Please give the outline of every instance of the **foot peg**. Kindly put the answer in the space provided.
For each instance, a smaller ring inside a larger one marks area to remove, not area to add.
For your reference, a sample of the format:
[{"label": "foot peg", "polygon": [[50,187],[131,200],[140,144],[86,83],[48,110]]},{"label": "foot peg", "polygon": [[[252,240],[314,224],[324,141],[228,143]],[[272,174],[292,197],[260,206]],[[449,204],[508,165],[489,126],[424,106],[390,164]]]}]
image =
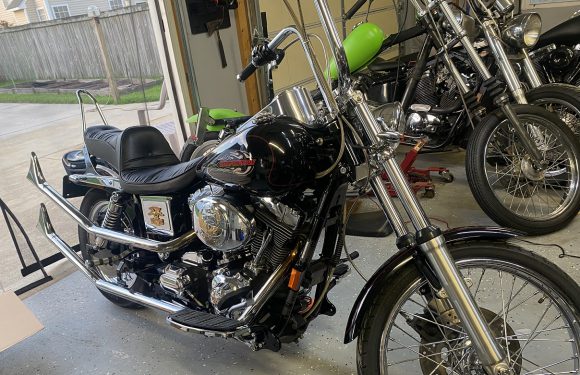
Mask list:
[{"label": "foot peg", "polygon": [[347,273],[349,269],[348,265],[344,263],[338,264],[334,271],[333,276],[336,278],[340,278],[347,274]]},{"label": "foot peg", "polygon": [[181,310],[167,317],[169,324],[175,327],[187,332],[191,331],[203,334],[207,336],[216,336],[231,337],[238,333],[239,330],[245,326],[243,322],[222,316],[194,310],[187,308]]}]

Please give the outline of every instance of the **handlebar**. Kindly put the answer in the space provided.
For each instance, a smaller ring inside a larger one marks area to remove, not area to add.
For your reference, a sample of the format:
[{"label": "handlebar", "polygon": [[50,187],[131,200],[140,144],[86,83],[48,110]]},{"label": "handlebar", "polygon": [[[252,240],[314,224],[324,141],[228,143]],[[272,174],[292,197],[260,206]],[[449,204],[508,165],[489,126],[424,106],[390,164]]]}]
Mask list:
[{"label": "handlebar", "polygon": [[344,18],[346,20],[350,20],[358,11],[368,0],[359,0],[345,13]]},{"label": "handlebar", "polygon": [[253,63],[254,62],[250,62],[237,76],[238,81],[243,82],[247,79],[255,72],[257,68]]},{"label": "handlebar", "polygon": [[241,82],[245,81],[248,78],[257,70],[257,68],[273,61],[280,63],[284,57],[284,51],[276,48],[282,41],[275,39],[268,43],[265,43],[255,46],[252,51],[250,61],[246,67],[237,75],[237,79]]}]

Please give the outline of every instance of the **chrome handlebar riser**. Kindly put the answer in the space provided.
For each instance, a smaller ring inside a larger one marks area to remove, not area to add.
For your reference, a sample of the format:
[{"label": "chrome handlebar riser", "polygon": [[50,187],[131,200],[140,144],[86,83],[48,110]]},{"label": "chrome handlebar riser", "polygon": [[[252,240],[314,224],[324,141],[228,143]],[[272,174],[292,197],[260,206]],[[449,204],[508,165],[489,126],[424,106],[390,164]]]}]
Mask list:
[{"label": "chrome handlebar riser", "polygon": [[330,113],[330,117],[336,117],[339,112],[339,108],[331,88],[325,79],[321,68],[316,58],[309,41],[308,37],[303,35],[296,27],[286,27],[279,32],[268,44],[268,48],[271,50],[275,50],[279,46],[292,34],[296,35],[300,41],[311,69],[313,71],[316,82],[321,91],[323,99]]},{"label": "chrome handlebar riser", "polygon": [[472,61],[475,65],[477,70],[485,81],[493,77],[483,62],[477,51],[473,46],[471,42],[467,36],[465,31],[457,21],[449,4],[444,0],[437,0],[440,9],[455,33],[460,37],[460,41]]}]

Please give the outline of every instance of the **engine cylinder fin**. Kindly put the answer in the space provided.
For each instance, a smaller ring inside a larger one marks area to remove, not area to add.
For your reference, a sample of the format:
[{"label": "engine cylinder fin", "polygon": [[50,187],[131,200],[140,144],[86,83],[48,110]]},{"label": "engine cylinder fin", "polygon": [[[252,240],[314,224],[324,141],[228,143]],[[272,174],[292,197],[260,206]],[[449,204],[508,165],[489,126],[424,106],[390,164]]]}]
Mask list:
[{"label": "engine cylinder fin", "polygon": [[296,233],[291,228],[280,222],[273,216],[265,212],[259,210],[255,212],[255,217],[259,223],[263,225],[258,225],[252,243],[252,253],[257,255],[263,241],[265,230],[264,226],[273,230],[273,238],[271,242],[264,251],[261,258],[272,270],[285,260],[291,248],[289,241],[293,239]]}]

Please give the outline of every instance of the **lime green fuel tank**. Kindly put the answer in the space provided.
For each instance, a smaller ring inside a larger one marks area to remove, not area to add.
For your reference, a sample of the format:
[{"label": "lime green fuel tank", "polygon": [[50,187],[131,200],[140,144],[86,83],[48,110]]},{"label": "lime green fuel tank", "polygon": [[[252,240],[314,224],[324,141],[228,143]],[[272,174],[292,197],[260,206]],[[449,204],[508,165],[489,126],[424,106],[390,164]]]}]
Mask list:
[{"label": "lime green fuel tank", "polygon": [[[359,25],[349,34],[343,42],[344,48],[351,73],[355,72],[365,66],[376,56],[380,49],[384,38],[383,30],[375,24],[367,22]],[[329,65],[330,78],[334,79],[338,79],[338,74],[336,62],[332,59]]]}]

